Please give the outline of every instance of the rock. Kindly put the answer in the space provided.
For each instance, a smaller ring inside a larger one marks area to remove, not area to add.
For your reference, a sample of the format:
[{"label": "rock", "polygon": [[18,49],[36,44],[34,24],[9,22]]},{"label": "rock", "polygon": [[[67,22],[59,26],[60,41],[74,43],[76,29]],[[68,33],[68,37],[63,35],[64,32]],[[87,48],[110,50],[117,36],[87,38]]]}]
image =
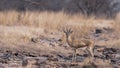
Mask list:
[{"label": "rock", "polygon": [[118,59],[112,59],[111,62],[112,64],[116,64],[117,60]]},{"label": "rock", "polygon": [[115,58],[120,59],[120,54],[115,54]]},{"label": "rock", "polygon": [[54,56],[50,56],[52,57],[48,57],[47,60],[52,61],[58,61],[58,58]]},{"label": "rock", "polygon": [[108,48],[104,49],[103,53],[106,54],[116,54],[117,53],[117,49],[113,48]]},{"label": "rock", "polygon": [[0,58],[0,63],[6,63],[7,64],[9,62],[7,61],[9,60]]},{"label": "rock", "polygon": [[95,32],[97,34],[99,34],[103,32],[102,29],[96,29]]},{"label": "rock", "polygon": [[37,43],[39,41],[35,38],[31,38],[31,42]]}]

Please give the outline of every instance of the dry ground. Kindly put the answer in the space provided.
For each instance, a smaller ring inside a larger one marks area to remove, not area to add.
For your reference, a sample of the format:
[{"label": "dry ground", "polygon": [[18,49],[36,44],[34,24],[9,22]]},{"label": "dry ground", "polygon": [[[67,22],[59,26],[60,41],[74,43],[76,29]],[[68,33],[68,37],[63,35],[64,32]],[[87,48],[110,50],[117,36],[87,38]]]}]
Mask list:
[{"label": "dry ground", "polygon": [[[71,56],[73,52],[71,48],[66,44],[65,40],[65,36],[63,32],[62,33],[62,28],[66,26],[70,26],[73,30],[74,32],[74,36],[79,38],[80,39],[90,39],[94,41],[96,46],[95,51],[95,57],[94,61],[96,65],[90,64],[87,65],[92,65],[92,68],[98,66],[98,67],[102,66],[104,68],[108,67],[109,68],[116,67],[114,66],[120,67],[120,61],[116,61],[120,59],[120,55],[119,51],[120,47],[120,37],[119,39],[120,30],[119,32],[120,26],[120,21],[119,19],[120,15],[118,14],[115,19],[107,19],[100,17],[102,18],[96,18],[93,16],[89,17],[83,16],[80,14],[71,15],[63,12],[56,12],[58,13],[50,12],[33,12],[27,11],[27,12],[7,11],[3,11],[5,12],[0,12],[0,54],[0,64],[1,68],[20,68],[24,67],[29,68],[68,68],[84,68],[85,63],[83,63],[87,60],[87,56],[80,48],[77,52],[77,55],[78,63],[74,65],[75,64],[70,64],[71,58]],[[114,59],[112,58],[113,54],[115,58],[116,57],[118,58]],[[4,57],[5,58],[7,59],[5,61]],[[28,64],[25,63],[27,63],[28,60]],[[105,57],[108,56],[107,58]]]}]

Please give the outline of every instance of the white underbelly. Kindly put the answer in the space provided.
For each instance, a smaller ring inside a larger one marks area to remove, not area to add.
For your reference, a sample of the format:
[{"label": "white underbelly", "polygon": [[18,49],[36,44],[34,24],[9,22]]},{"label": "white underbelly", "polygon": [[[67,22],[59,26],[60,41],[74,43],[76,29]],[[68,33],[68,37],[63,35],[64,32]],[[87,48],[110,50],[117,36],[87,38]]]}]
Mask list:
[{"label": "white underbelly", "polygon": [[87,47],[80,47],[82,48],[78,48],[81,50],[86,50]]}]

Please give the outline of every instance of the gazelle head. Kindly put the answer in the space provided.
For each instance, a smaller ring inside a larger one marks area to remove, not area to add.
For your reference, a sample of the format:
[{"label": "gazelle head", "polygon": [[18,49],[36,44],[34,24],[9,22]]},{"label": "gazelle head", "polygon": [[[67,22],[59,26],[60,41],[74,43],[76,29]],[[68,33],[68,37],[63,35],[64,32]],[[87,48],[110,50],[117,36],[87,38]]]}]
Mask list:
[{"label": "gazelle head", "polygon": [[64,29],[63,27],[63,32],[65,33],[67,38],[71,35],[69,34],[72,34],[73,30],[69,27],[65,27]]}]

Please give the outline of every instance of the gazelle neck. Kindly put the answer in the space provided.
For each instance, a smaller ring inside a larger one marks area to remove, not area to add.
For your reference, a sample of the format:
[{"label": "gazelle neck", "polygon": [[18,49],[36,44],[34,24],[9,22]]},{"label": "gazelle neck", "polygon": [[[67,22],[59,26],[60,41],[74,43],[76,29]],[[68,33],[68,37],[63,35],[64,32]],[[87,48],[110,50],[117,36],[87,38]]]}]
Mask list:
[{"label": "gazelle neck", "polygon": [[72,42],[72,40],[71,36],[66,36],[66,41],[70,46]]}]

